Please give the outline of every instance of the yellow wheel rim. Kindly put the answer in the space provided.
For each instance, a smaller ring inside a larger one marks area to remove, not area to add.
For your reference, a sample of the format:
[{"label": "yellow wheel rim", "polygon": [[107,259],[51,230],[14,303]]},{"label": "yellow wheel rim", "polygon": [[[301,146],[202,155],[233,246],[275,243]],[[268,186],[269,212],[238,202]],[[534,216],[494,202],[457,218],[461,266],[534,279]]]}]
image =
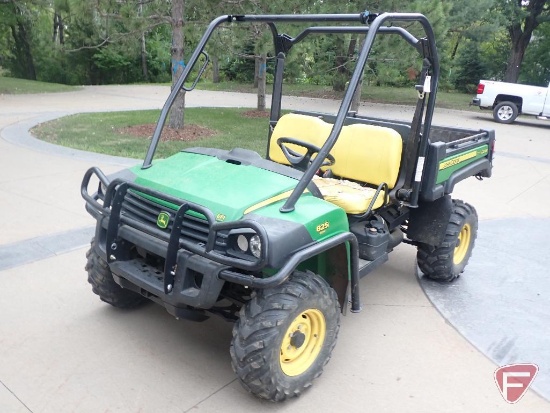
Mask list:
[{"label": "yellow wheel rim", "polygon": [[453,259],[453,263],[456,265],[460,264],[465,258],[469,248],[471,240],[471,228],[469,224],[464,224],[458,236],[458,241],[454,251]]},{"label": "yellow wheel rim", "polygon": [[313,364],[320,352],[325,338],[326,330],[326,324],[324,316],[321,311],[314,309],[308,309],[295,318],[285,333],[280,350],[280,365],[283,372],[289,376],[297,376],[303,373]]}]

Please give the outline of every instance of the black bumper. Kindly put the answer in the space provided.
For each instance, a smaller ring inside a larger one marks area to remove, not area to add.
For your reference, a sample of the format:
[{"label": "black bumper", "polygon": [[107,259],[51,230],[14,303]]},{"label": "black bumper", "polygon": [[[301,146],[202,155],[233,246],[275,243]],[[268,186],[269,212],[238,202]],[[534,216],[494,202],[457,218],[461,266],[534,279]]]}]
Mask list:
[{"label": "black bumper", "polygon": [[[225,281],[220,275],[221,270],[232,269],[247,274],[261,274],[261,269],[265,267],[268,250],[265,229],[255,221],[245,220],[234,222],[216,222],[213,213],[206,208],[123,180],[110,180],[96,168],[92,168],[85,174],[80,192],[86,201],[86,209],[98,222],[96,232],[97,253],[107,262],[116,282],[123,287],[136,292],[166,307],[169,312],[177,316],[179,311],[191,307],[198,309],[209,309],[216,304]],[[250,259],[230,256],[224,253],[227,249],[227,234],[234,229],[252,229],[262,240],[263,248],[260,257]],[[88,194],[88,186],[91,175],[96,175],[106,188],[105,194]],[[157,219],[159,212],[170,216],[166,225],[159,227]],[[172,204],[176,210],[160,204]]]},{"label": "black bumper", "polygon": [[228,267],[181,248],[177,253],[175,270],[172,275],[173,283],[168,286],[169,293],[165,292],[164,273],[141,257],[125,259],[122,250],[137,247],[142,248],[165,259],[168,248],[167,243],[127,226],[122,226],[119,230],[121,249],[121,260],[108,260],[106,249],[106,229],[99,224],[96,231],[97,253],[107,261],[110,261],[109,266],[115,280],[121,287],[126,288],[142,295],[162,305],[174,316],[185,316],[178,310],[189,306],[199,309],[208,309],[215,305],[219,298],[220,293],[225,281],[219,278],[219,273]]}]

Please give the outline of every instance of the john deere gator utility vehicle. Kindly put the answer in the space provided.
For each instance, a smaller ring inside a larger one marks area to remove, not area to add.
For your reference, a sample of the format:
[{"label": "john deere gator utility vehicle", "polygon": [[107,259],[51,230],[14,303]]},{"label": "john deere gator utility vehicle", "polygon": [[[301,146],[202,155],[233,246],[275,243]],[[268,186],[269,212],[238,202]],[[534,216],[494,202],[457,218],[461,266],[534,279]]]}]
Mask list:
[{"label": "john deere gator utility vehicle", "polygon": [[[88,279],[97,295],[104,301],[116,307],[130,308],[152,299],[174,316],[203,321],[212,313],[234,322],[230,353],[234,371],[245,388],[260,398],[279,401],[298,395],[320,375],[337,341],[340,313],[361,311],[359,280],[386,261],[390,252],[402,241],[417,247],[418,268],[429,278],[450,282],[462,273],[471,255],[478,223],[475,209],[470,204],[450,198],[455,184],[468,177],[491,177],[494,132],[431,126],[440,69],[432,27],[422,14],[360,12],[356,14],[293,15],[225,15],[212,20],[163,108],[143,164],[106,177],[96,166],[86,172],[80,189],[88,211],[98,222],[87,258]],[[152,161],[170,108],[193,69],[202,74],[208,61],[204,46],[218,27],[264,23],[271,29],[276,64],[265,157],[246,149],[225,150],[197,147]],[[363,34],[366,38],[357,55],[356,65],[337,113],[331,114],[305,112],[281,114],[283,74],[286,59],[295,45],[312,36]],[[377,119],[350,112],[350,105],[377,36],[396,35],[418,52],[420,73],[417,87],[411,90],[418,98],[411,122]],[[405,29],[413,23],[424,33],[418,38]],[[291,34],[279,33],[281,25],[297,30]],[[92,179],[99,182],[97,192],[88,191]]]}]

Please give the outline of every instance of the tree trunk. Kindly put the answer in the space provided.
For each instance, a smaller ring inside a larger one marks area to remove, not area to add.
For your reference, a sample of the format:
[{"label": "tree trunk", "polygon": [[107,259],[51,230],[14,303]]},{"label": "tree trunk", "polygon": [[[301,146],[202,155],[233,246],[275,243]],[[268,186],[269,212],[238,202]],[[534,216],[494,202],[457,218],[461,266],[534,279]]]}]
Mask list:
[{"label": "tree trunk", "polygon": [[213,56],[212,59],[212,69],[213,67],[212,79],[213,83],[219,83],[220,79],[219,78],[219,59],[217,56]]},{"label": "tree trunk", "polygon": [[352,102],[350,107],[350,111],[353,111],[358,112],[360,103],[361,101],[361,95],[363,80],[363,75],[358,83],[358,84],[353,96]]},{"label": "tree trunk", "polygon": [[458,48],[461,40],[461,35],[458,35],[452,50],[451,56],[451,60],[454,60],[457,53]]},{"label": "tree trunk", "polygon": [[527,48],[531,39],[533,32],[540,23],[538,19],[544,9],[547,0],[531,0],[527,6],[527,10],[529,14],[525,16],[523,20],[513,22],[508,28],[512,47],[508,61],[504,81],[509,82],[516,83],[519,77],[522,62]]},{"label": "tree trunk", "polygon": [[145,81],[149,80],[148,79],[148,74],[147,55],[145,35],[144,32],[141,37],[141,58],[142,74]]},{"label": "tree trunk", "polygon": [[346,65],[353,57],[355,50],[357,42],[357,36],[352,36],[348,45],[347,54],[344,50],[345,47],[343,39],[337,38],[335,48],[337,52],[336,63],[336,71],[335,76],[333,82],[333,90],[340,92],[345,90],[347,82],[349,81],[350,72]]},{"label": "tree trunk", "polygon": [[36,72],[26,28],[24,24],[20,21],[17,22],[17,27],[13,25],[10,26],[11,31],[15,44],[15,50],[17,58],[22,68],[21,74],[25,79],[32,80],[36,80]]},{"label": "tree trunk", "polygon": [[518,24],[513,27],[509,28],[510,35],[512,43],[512,48],[508,59],[506,71],[504,78],[505,83],[506,82],[516,83],[518,80],[522,63],[526,49],[530,41],[532,32],[528,33],[524,30],[523,32],[519,24]]},{"label": "tree trunk", "polygon": [[[146,81],[148,80],[148,74],[147,55],[146,44],[145,33],[142,33],[141,38],[141,62],[143,79]],[[139,16],[142,17],[143,13],[143,4],[140,3],[138,8]]]},{"label": "tree trunk", "polygon": [[61,15],[59,15],[59,21],[58,19],[59,29],[59,41],[60,45],[64,45],[64,23],[62,19]]},{"label": "tree trunk", "polygon": [[256,88],[258,87],[259,79],[260,62],[261,56],[254,56],[255,63],[254,80],[254,88]]},{"label": "tree trunk", "polygon": [[263,52],[258,59],[258,72],[257,70],[258,78],[258,84],[257,95],[258,99],[257,108],[260,111],[265,111],[266,107],[266,71],[267,55]]},{"label": "tree trunk", "polygon": [[[172,32],[172,46],[171,50],[172,64],[172,89],[184,68],[183,56],[184,58],[184,37],[183,32],[184,0],[172,0],[172,14],[171,18]],[[182,129],[184,125],[185,91],[181,90],[178,94],[170,112],[169,127],[176,129]]]},{"label": "tree trunk", "polygon": [[[361,100],[361,95],[364,76],[364,69],[356,89],[354,93],[350,108],[351,112],[352,111],[358,112]],[[348,55],[353,56],[354,51],[357,43],[357,38],[351,38],[350,45],[348,49]],[[362,49],[365,39],[364,37],[362,43],[361,41],[360,49]]]},{"label": "tree trunk", "polygon": [[58,35],[59,21],[59,15],[56,11],[54,14],[53,23],[53,40],[52,38],[53,43],[56,43]]},{"label": "tree trunk", "polygon": [[342,38],[339,37],[335,39],[334,49],[336,52],[336,56],[335,63],[336,67],[334,72],[333,81],[333,91],[338,92],[344,91],[347,79],[347,76],[345,76],[345,68],[346,58],[344,50],[344,42]]}]

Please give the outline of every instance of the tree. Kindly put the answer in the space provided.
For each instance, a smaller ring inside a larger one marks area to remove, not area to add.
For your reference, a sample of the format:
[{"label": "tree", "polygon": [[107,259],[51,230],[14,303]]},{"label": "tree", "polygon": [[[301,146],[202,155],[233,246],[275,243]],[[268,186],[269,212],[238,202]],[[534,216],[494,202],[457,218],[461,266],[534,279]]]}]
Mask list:
[{"label": "tree", "polygon": [[460,52],[457,61],[457,70],[453,80],[453,82],[457,90],[468,93],[474,93],[479,80],[485,78],[486,68],[481,57],[479,46],[478,42],[469,41],[461,54]]},{"label": "tree", "polygon": [[[172,46],[171,50],[172,64],[172,89],[184,68],[184,36],[183,32],[184,20],[184,10],[185,0],[172,0],[171,20],[172,34]],[[185,90],[180,90],[170,112],[169,127],[176,129],[184,128]]]},{"label": "tree", "polygon": [[452,2],[452,7],[448,14],[449,36],[448,40],[450,48],[450,60],[452,61],[456,57],[459,47],[464,40],[481,40],[488,37],[489,34],[497,30],[498,26],[492,23],[491,8],[494,6],[495,0],[461,0]]},{"label": "tree", "polygon": [[47,6],[45,2],[40,0],[30,1],[5,0],[0,3],[0,9],[1,23],[9,28],[9,32],[12,38],[11,47],[11,63],[10,68],[13,74],[29,80],[36,80],[36,71],[32,48],[33,26],[40,10]]},{"label": "tree", "polygon": [[550,23],[542,26],[536,31],[536,36],[533,38],[525,55],[524,63],[520,77],[520,81],[530,84],[547,87],[550,81]]},{"label": "tree", "polygon": [[511,44],[511,49],[508,60],[504,81],[511,82],[517,82],[526,50],[531,40],[534,31],[541,23],[550,22],[550,0],[511,0],[503,2],[499,2],[505,17],[509,19],[509,23],[506,25]]},{"label": "tree", "polygon": [[[66,49],[70,53],[75,54],[92,51],[91,61],[99,70],[101,74],[99,81],[109,83],[113,82],[122,83],[149,79],[158,69],[158,64],[149,65],[147,41],[150,34],[153,43],[163,47],[161,37],[167,34],[159,28],[169,24],[172,38],[170,50],[172,83],[174,85],[184,69],[184,21],[185,0],[176,0],[159,2],[138,0],[126,1],[97,0],[94,4],[84,0],[74,0],[71,4],[76,4],[82,7],[88,7],[90,13],[84,13],[93,17],[92,27],[88,24],[93,34],[88,39],[80,37],[81,45],[72,43],[72,49]],[[185,99],[184,91],[181,91],[172,108],[168,125],[173,128],[183,128]],[[57,0],[57,4],[62,4],[68,0]],[[75,24],[80,17],[74,17]]]}]

